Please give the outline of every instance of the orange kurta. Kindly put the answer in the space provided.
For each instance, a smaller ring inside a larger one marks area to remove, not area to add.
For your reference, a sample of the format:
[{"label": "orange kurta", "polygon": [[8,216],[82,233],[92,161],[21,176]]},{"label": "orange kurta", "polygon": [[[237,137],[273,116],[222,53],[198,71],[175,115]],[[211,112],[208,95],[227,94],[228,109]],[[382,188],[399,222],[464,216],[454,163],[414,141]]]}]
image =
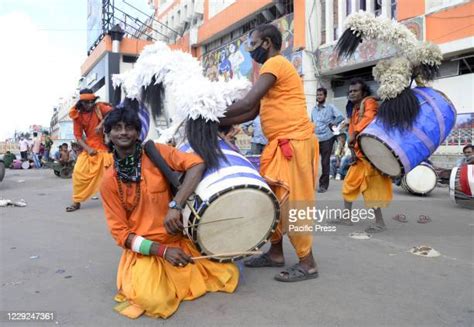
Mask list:
[{"label": "orange kurta", "polygon": [[[268,143],[261,156],[261,174],[267,181],[277,196],[283,209],[280,223],[272,238],[273,243],[280,242],[288,224],[288,210],[314,205],[314,194],[317,173],[319,153],[317,140],[313,132],[314,128],[307,114],[306,103],[302,81],[292,64],[284,56],[278,55],[267,60],[261,68],[259,74],[270,74],[276,77],[276,82],[262,99],[260,113],[263,132],[268,139]],[[312,246],[312,233],[289,233],[289,237],[296,251],[298,257],[302,258],[310,253]],[[293,154],[292,158],[287,160],[278,144],[281,139],[289,139]]]},{"label": "orange kurta", "polygon": [[[233,264],[223,264],[204,259],[182,268],[176,267],[162,258],[138,254],[125,248],[118,268],[117,285],[120,294],[115,299],[125,302],[117,306],[116,310],[125,315],[133,318],[143,313],[153,317],[167,318],[176,311],[181,301],[194,299],[203,295],[207,292],[221,291],[232,293],[238,285],[239,275],[238,268]],[[199,253],[189,238],[182,235],[168,235],[164,226],[164,219],[168,209],[168,204],[172,199],[170,190],[167,182],[161,173],[147,157],[142,155],[142,179],[140,183],[141,197],[134,211],[128,216],[120,201],[115,170],[111,168],[106,172],[101,189],[101,193],[107,222],[110,232],[118,245],[124,247],[126,239],[131,232],[153,241],[164,244],[170,247],[178,247],[188,254],[198,257]],[[200,158],[193,154],[186,154],[166,145],[156,145],[165,160],[172,169],[178,171],[184,171],[201,162]],[[128,206],[132,206],[135,196],[136,184],[131,182],[130,186],[123,185],[125,200]]]},{"label": "orange kurta", "polygon": [[105,103],[100,102],[96,104],[96,109],[88,113],[78,111],[75,107],[71,108],[69,114],[73,121],[74,135],[79,141],[85,133],[87,145],[97,150],[97,154],[93,156],[89,155],[85,150],[78,157],[74,167],[73,178],[73,202],[79,203],[85,201],[99,190],[100,185],[105,168],[109,167],[112,163],[112,158],[111,154],[107,152],[107,147],[104,143],[104,138],[102,133],[97,133],[95,130],[104,116],[112,110],[111,106]]},{"label": "orange kurta", "polygon": [[[392,198],[392,183],[390,177],[384,176],[371,165],[364,156],[356,141],[354,148],[357,158],[356,163],[350,167],[346,177],[344,178],[344,182],[342,192],[345,201],[352,202],[356,200],[360,193],[362,193],[365,201],[365,205],[370,208],[382,208],[387,207]],[[361,106],[354,107],[349,127],[349,133],[352,137],[361,132],[370,124],[377,114],[378,108],[378,104],[373,97],[368,97],[362,100]]]},{"label": "orange kurta", "polygon": [[[101,121],[112,109],[111,105],[106,103],[100,102],[96,104],[96,109],[95,109],[88,113],[79,111],[74,107],[70,109],[69,115],[73,120],[74,135],[76,139],[82,139],[84,133],[86,137],[86,141],[87,145],[97,150],[107,150],[107,147],[104,143],[104,137],[102,133],[97,133],[95,130]],[[97,110],[102,117],[102,118],[98,116]]]}]

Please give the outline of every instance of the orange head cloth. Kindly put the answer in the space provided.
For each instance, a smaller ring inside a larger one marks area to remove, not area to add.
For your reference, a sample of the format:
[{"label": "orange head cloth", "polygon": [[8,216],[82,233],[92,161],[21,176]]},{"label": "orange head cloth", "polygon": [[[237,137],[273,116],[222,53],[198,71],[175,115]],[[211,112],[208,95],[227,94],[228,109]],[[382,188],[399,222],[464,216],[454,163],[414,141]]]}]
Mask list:
[{"label": "orange head cloth", "polygon": [[80,100],[83,101],[88,101],[95,100],[99,97],[96,96],[92,93],[86,93],[84,94],[80,94]]}]

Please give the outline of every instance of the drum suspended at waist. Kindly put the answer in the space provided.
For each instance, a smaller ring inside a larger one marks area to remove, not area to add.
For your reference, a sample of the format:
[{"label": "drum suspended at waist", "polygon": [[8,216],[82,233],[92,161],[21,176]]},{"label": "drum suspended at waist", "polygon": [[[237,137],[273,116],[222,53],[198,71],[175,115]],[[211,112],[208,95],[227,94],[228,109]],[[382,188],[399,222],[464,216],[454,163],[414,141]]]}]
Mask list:
[{"label": "drum suspended at waist", "polygon": [[462,166],[453,168],[451,172],[449,187],[450,195],[451,199],[457,204],[474,210],[474,165],[470,164],[471,165],[462,165]]},{"label": "drum suspended at waist", "polygon": [[430,164],[423,162],[412,170],[402,178],[401,183],[401,187],[406,191],[416,195],[426,195],[433,191],[437,185],[437,181],[438,177],[436,172]]},{"label": "drum suspended at waist", "polygon": [[[241,259],[247,256],[246,252],[258,250],[269,240],[279,221],[280,215],[280,208],[277,198],[265,181],[249,160],[229,147],[224,141],[220,140],[219,144],[227,160],[220,160],[219,169],[206,171],[195,192],[196,196],[194,203],[195,215],[188,210],[182,214],[186,233],[203,255],[214,256],[209,259],[220,262],[229,262]],[[193,150],[188,145],[184,145],[179,150],[189,152]]]},{"label": "drum suspended at waist", "polygon": [[446,138],[449,134],[454,125],[456,117],[456,111],[450,100],[441,92],[430,88],[418,87],[413,89],[419,103],[419,113],[411,129],[401,130],[397,128],[387,129],[380,120],[376,119],[367,126],[359,135],[358,140],[361,150],[374,167],[375,167],[384,174],[393,177],[400,177],[409,172],[415,167],[428,158]]}]

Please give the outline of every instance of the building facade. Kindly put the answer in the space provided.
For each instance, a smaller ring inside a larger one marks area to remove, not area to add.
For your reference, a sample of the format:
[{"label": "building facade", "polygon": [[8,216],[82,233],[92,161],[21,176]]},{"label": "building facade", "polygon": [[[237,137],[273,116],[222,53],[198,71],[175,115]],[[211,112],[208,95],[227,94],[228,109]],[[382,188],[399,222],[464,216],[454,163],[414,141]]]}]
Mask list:
[{"label": "building facade", "polygon": [[445,146],[439,148],[441,152],[458,152],[463,145],[472,142],[474,100],[465,94],[471,94],[474,87],[474,1],[464,0],[274,0],[148,0],[156,11],[154,26],[156,38],[166,42],[173,48],[189,52],[202,61],[205,75],[212,79],[221,78],[245,77],[253,81],[258,75],[258,66],[253,62],[243,46],[248,34],[254,27],[263,23],[274,23],[282,32],[284,41],[282,52],[296,67],[304,83],[309,112],[315,104],[316,89],[320,86],[327,87],[329,99],[344,113],[347,100],[348,84],[352,78],[361,77],[375,90],[377,86],[372,77],[372,68],[379,60],[392,56],[395,52],[393,45],[376,42],[365,42],[351,58],[338,61],[333,51],[339,37],[344,32],[344,19],[352,13],[361,10],[372,12],[376,15],[398,20],[412,30],[420,41],[430,41],[440,46],[444,56],[440,74],[432,86],[442,91],[451,99],[458,111],[458,125],[446,142]]}]

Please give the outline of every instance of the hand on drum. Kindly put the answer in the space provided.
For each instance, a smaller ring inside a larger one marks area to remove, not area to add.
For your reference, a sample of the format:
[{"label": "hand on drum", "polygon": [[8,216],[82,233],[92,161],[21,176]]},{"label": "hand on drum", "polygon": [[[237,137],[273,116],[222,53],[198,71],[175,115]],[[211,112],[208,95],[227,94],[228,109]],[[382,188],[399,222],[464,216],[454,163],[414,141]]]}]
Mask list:
[{"label": "hand on drum", "polygon": [[182,219],[181,214],[178,210],[173,209],[169,209],[167,213],[164,224],[166,229],[167,233],[174,235],[180,233],[183,229]]},{"label": "hand on drum", "polygon": [[185,253],[179,248],[174,247],[171,247],[167,248],[166,253],[164,259],[166,260],[175,266],[180,267],[184,267],[189,263],[194,263],[194,262],[190,256]]}]

